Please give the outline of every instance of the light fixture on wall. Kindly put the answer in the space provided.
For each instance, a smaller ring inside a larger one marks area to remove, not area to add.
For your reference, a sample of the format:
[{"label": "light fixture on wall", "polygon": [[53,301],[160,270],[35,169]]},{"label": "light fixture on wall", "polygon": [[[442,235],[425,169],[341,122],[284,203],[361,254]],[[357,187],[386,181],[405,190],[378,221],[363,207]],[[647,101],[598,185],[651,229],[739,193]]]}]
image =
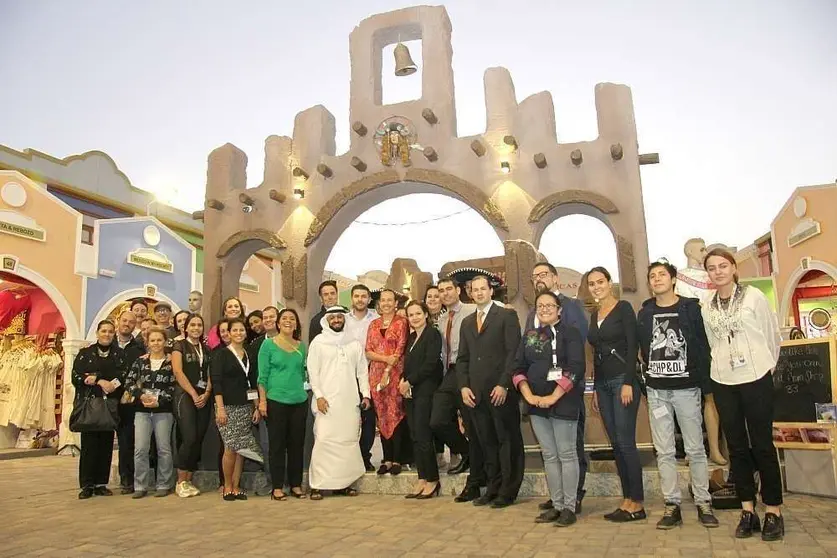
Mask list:
[{"label": "light fixture on wall", "polygon": [[293,191],[293,195],[295,199],[299,200],[304,198],[305,194],[304,189],[299,187],[295,187]]},{"label": "light fixture on wall", "polygon": [[509,174],[510,172],[510,164],[508,161],[504,161],[500,163],[501,172],[505,174]]},{"label": "light fixture on wall", "polygon": [[411,57],[408,47],[399,41],[394,49],[395,67],[395,76],[400,77],[408,76],[414,74],[417,70],[417,66]]}]

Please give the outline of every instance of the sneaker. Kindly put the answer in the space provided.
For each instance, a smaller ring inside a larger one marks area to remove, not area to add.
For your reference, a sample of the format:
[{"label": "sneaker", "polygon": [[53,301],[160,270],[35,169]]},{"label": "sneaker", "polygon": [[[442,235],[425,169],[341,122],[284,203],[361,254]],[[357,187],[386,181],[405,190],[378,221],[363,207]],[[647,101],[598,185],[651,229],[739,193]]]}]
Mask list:
[{"label": "sneaker", "polygon": [[94,488],[94,494],[98,496],[112,496],[113,492],[105,486],[98,486]]},{"label": "sneaker", "polygon": [[544,502],[539,503],[538,505],[538,509],[544,511],[552,509],[554,509],[554,505],[551,499]]},{"label": "sneaker", "polygon": [[157,489],[155,492],[154,496],[158,498],[166,497],[167,496],[171,493],[171,489]]},{"label": "sneaker", "polygon": [[83,500],[88,499],[94,496],[94,488],[92,487],[84,487],[80,492],[78,496],[78,499]]},{"label": "sneaker", "polygon": [[557,510],[553,508],[543,512],[535,519],[535,523],[549,523],[554,522],[558,519],[561,513]]},{"label": "sneaker", "polygon": [[656,528],[660,530],[669,530],[682,525],[682,518],[680,506],[678,504],[666,502],[665,510],[661,519],[657,523]]},{"label": "sneaker", "polygon": [[192,493],[189,489],[189,484],[187,481],[183,481],[177,483],[175,491],[176,495],[181,498],[188,498],[194,495]]},{"label": "sneaker", "polygon": [[145,490],[135,490],[135,491],[132,496],[132,499],[139,499],[143,498],[147,495],[147,491]]},{"label": "sneaker", "polygon": [[759,518],[754,512],[746,511],[742,511],[740,518],[740,520],[735,532],[735,537],[741,539],[746,538],[750,538],[754,532],[759,532],[761,529]]},{"label": "sneaker", "polygon": [[560,512],[560,516],[558,518],[555,523],[557,527],[568,527],[576,523],[577,517],[573,510],[565,509]]},{"label": "sneaker", "polygon": [[197,496],[201,494],[201,491],[190,481],[186,481],[187,488],[188,490],[192,495],[193,496]]},{"label": "sneaker", "polygon": [[701,504],[697,504],[698,516],[699,521],[705,528],[715,528],[719,527],[719,522],[712,512],[711,505],[708,503],[703,503]]},{"label": "sneaker", "polygon": [[784,524],[783,517],[770,512],[765,514],[764,525],[762,531],[762,540],[767,542],[781,540],[784,536]]},{"label": "sneaker", "polygon": [[126,495],[133,494],[134,490],[133,486],[127,485],[122,485],[120,488],[120,492],[122,495]]}]

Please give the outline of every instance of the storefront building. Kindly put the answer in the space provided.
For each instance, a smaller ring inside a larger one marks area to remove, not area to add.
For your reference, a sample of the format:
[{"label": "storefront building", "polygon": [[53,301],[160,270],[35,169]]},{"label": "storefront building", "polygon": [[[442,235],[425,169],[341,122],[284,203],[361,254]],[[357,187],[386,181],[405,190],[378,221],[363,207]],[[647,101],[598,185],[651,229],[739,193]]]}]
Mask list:
[{"label": "storefront building", "polygon": [[[80,242],[82,215],[51,194],[42,186],[19,173],[0,170],[0,327],[4,350],[0,351],[0,448],[15,445],[18,430],[32,428],[55,429],[57,417],[68,418],[68,406],[72,401],[72,388],[69,382],[61,382],[60,357],[56,365],[45,372],[53,377],[35,390],[43,395],[24,397],[24,393],[32,393],[23,384],[34,380],[23,375],[22,370],[31,368],[33,361],[51,350],[64,360],[64,370],[70,371],[73,360],[82,343],[81,320],[83,313],[85,258]],[[61,345],[54,349],[56,336]],[[69,443],[62,435],[62,442]]]},{"label": "storefront building", "polygon": [[95,222],[95,235],[98,239],[96,254],[96,276],[88,279],[86,291],[84,329],[88,340],[95,340],[97,323],[106,318],[116,319],[121,311],[130,307],[130,301],[141,297],[152,302],[164,301],[169,303],[175,312],[187,305],[188,297],[195,284],[195,267],[196,249],[152,216],[131,218],[99,220]]}]

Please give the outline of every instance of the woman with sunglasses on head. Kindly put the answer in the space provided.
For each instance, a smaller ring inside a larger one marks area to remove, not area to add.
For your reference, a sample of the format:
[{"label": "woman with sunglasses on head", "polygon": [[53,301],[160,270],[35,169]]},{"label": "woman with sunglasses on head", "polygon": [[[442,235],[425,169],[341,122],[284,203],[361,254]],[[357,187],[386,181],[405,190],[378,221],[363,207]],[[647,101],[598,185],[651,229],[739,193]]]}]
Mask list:
[{"label": "woman with sunglasses on head", "polygon": [[197,468],[200,458],[202,445],[212,413],[211,396],[211,381],[209,377],[210,350],[203,341],[204,325],[203,318],[198,314],[190,314],[185,322],[186,338],[175,342],[172,353],[172,366],[178,384],[175,391],[175,413],[180,439],[177,455],[177,477],[176,494],[182,498],[196,496],[201,493],[192,482],[192,477]]},{"label": "woman with sunglasses on head", "polygon": [[[239,318],[244,319],[243,306],[240,300],[236,297],[229,297],[222,303],[222,311],[223,319]],[[219,334],[218,325],[216,325],[209,329],[206,341],[208,346],[213,350],[220,346],[222,340]]]},{"label": "woman with sunglasses on head", "polygon": [[228,319],[230,341],[229,345],[215,354],[210,366],[210,370],[216,409],[216,420],[224,445],[223,467],[224,481],[223,499],[227,501],[246,500],[248,495],[239,487],[245,457],[260,463],[264,462],[260,446],[253,435],[252,426],[260,421],[260,414],[258,409],[259,395],[257,388],[257,380],[258,372],[252,367],[244,347],[246,332],[244,320],[240,318]]},{"label": "woman with sunglasses on head", "polygon": [[554,523],[560,527],[568,527],[576,522],[576,506],[580,469],[577,447],[578,420],[583,400],[585,363],[584,342],[577,328],[560,321],[561,301],[554,292],[546,291],[537,296],[535,308],[540,327],[529,331],[522,337],[516,356],[512,381],[528,404],[531,423],[543,454],[545,472],[553,506],[535,519],[539,523]]},{"label": "woman with sunglasses on head", "polygon": [[607,435],[612,446],[618,473],[622,487],[623,501],[615,511],[605,515],[605,519],[615,522],[628,522],[647,519],[643,504],[644,496],[642,469],[636,442],[636,423],[641,394],[636,372],[638,345],[636,315],[629,302],[615,298],[610,273],[603,267],[594,267],[588,274],[587,279],[590,292],[596,301],[597,307],[592,314],[588,334],[588,341],[594,349],[594,388],[593,409],[601,414]]},{"label": "woman with sunglasses on head", "polygon": [[308,411],[308,397],[305,389],[306,373],[306,346],[301,341],[301,323],[295,310],[283,308],[278,317],[278,334],[262,343],[258,357],[258,367],[259,411],[267,420],[270,474],[273,485],[271,500],[285,501],[288,497],[284,491],[286,472],[291,495],[296,498],[304,498],[305,494],[302,489],[303,461],[306,422]]},{"label": "woman with sunglasses on head", "polygon": [[[727,250],[718,248],[707,253],[703,262],[716,291],[704,308],[703,317],[712,354],[711,371],[712,390],[730,454],[731,471],[742,508],[741,518],[735,533],[736,538],[748,538],[760,530],[764,541],[775,541],[784,538],[784,526],[781,507],[783,502],[781,472],[772,436],[774,398],[773,371],[778,360],[781,340],[777,316],[770,308],[767,298],[757,288],[739,284],[735,257]],[[756,470],[760,476],[762,500],[767,507],[763,527],[755,511],[756,491],[754,476]]]},{"label": "woman with sunglasses on head", "polygon": [[[72,384],[78,392],[76,401],[81,401],[87,397],[112,397],[118,400],[121,394],[119,389],[125,379],[127,371],[123,352],[114,341],[116,329],[114,323],[109,320],[102,320],[96,327],[97,342],[80,350],[74,361],[71,378]],[[107,487],[112,462],[114,431],[104,431],[82,432],[80,436],[81,440],[81,453],[79,463],[79,482],[81,490],[78,499],[88,499],[93,496],[111,496],[112,492]]]}]

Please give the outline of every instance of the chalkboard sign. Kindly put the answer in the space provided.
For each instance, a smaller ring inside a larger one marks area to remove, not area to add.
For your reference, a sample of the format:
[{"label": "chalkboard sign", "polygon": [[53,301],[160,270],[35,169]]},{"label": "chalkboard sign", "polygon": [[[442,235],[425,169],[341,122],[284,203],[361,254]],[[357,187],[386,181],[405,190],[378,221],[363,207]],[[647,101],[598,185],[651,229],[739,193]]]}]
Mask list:
[{"label": "chalkboard sign", "polygon": [[774,408],[774,422],[816,422],[815,403],[828,403],[833,401],[833,385],[832,380],[834,369],[834,339],[807,339],[783,342],[778,362],[773,374],[775,395]]}]

